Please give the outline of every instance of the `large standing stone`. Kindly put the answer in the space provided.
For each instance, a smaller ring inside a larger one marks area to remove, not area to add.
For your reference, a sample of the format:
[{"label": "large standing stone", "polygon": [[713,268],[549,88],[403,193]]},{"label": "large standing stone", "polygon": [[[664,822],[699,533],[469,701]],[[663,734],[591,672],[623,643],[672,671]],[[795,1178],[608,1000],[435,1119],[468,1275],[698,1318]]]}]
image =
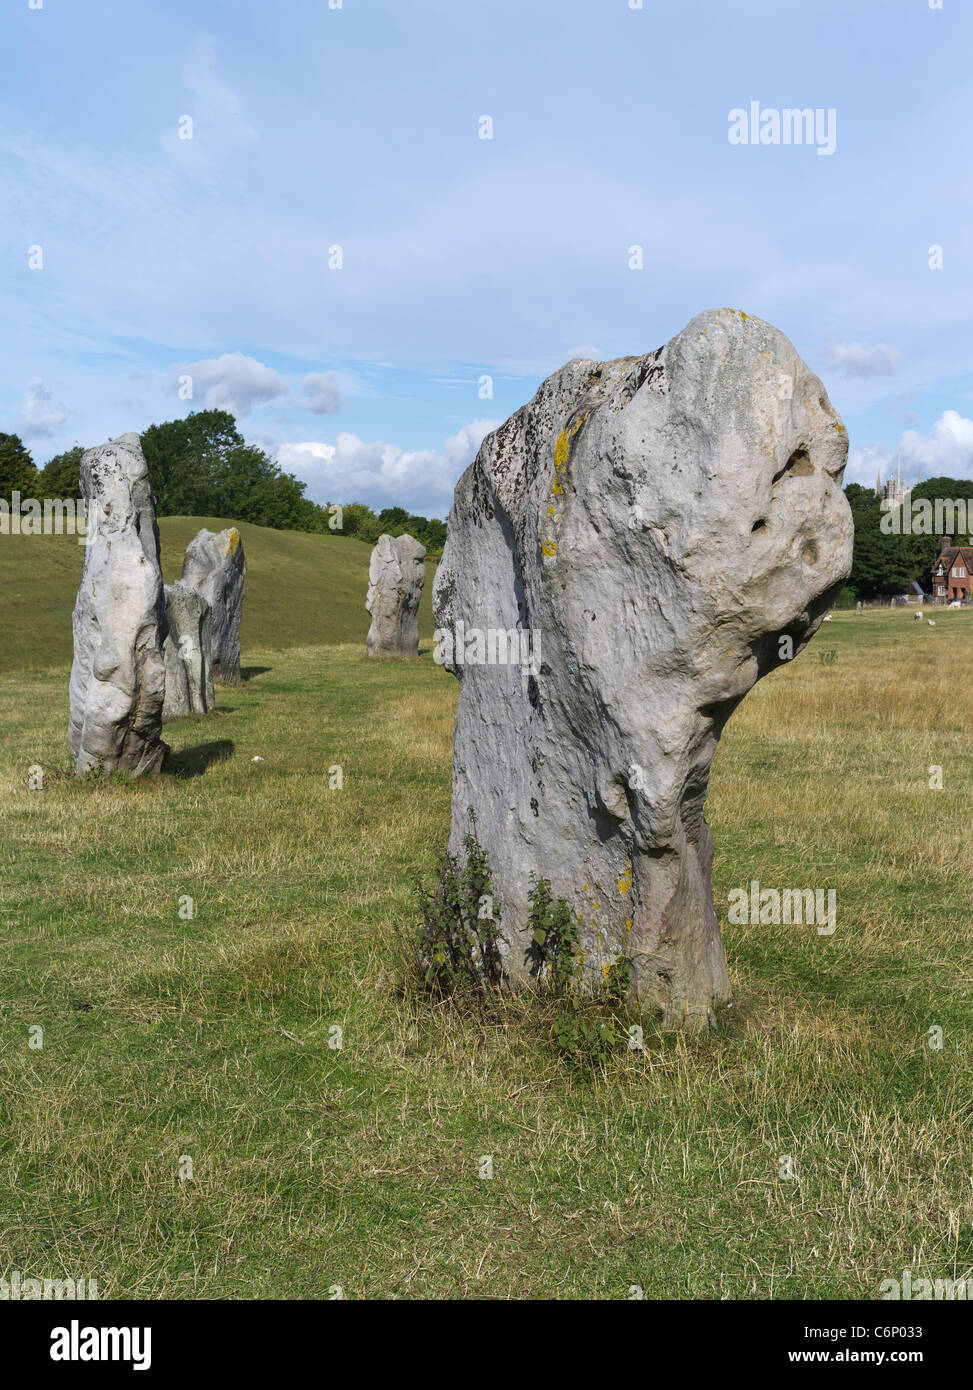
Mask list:
[{"label": "large standing stone", "polygon": [[88,509],[88,530],[81,581],[74,613],[74,660],[70,682],[69,745],[79,776],[93,769],[137,775],[158,772],[169,749],[160,738],[166,675],[162,652],[166,623],[154,498],[138,434],[131,433],[84,453],[81,464],[81,492]]},{"label": "large standing stone", "polygon": [[212,643],[212,669],[214,678],[225,685],[241,684],[240,657],[240,631],[243,607],[246,568],[243,545],[239,531],[234,527],[217,533],[202,529],[187,547],[181,580],[198,591],[211,607]]},{"label": "large standing stone", "polygon": [[511,976],[527,972],[529,895],[534,877],[546,879],[582,922],[585,973],[594,980],[624,952],[630,956],[637,997],[669,1021],[704,1027],[729,996],[728,973],[711,891],[712,837],[703,813],[712,758],[726,720],[757,679],[800,651],[818,626],[851,566],[853,526],[841,485],[848,437],[821,384],[780,331],[738,311],[702,313],[658,352],[603,363],[575,359],[542,384],[534,399],[488,437],[458,484],[433,597],[440,657],[462,681],[454,738],[451,852],[459,854],[470,805],[493,870]]},{"label": "large standing stone", "polygon": [[163,650],[166,670],[164,718],[207,712],[215,708],[215,700],[212,667],[212,627],[210,606],[199,592],[181,581],[164,587],[168,630]]},{"label": "large standing stone", "polygon": [[408,533],[395,538],[383,533],[371,554],[366,609],[373,616],[366,643],[368,654],[373,657],[417,657],[419,639],[418,614],[425,577],[425,548]]}]

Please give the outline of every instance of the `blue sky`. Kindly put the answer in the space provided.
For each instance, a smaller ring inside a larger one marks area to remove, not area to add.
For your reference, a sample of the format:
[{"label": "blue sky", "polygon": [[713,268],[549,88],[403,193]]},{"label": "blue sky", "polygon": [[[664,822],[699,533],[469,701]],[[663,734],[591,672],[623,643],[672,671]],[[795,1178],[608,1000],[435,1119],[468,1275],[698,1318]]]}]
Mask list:
[{"label": "blue sky", "polygon": [[[365,501],[445,516],[455,482],[486,431],[531,397],[541,379],[574,355],[608,357],[656,349],[703,309],[729,304],[775,323],[822,378],[852,437],[848,480],[870,482],[899,450],[905,472],[973,477],[971,130],[973,12],[963,0],[813,0],[643,0],[453,0],[276,0],[46,0],[9,1],[2,16],[5,78],[0,90],[1,430],[21,432],[39,463],[76,441],[87,445],[211,404],[235,409],[243,432],[304,479],[316,500]],[[730,144],[728,113],[751,104],[835,111],[836,149],[828,156],[807,145]],[[630,269],[629,247],[643,247],[643,270]],[[930,269],[929,247],[942,246],[942,269]],[[193,378],[193,400],[178,396],[183,376]],[[480,139],[481,116],[493,119],[493,139]],[[29,268],[30,247],[41,247],[43,268]],[[332,247],[341,246],[342,269],[329,269]]]}]

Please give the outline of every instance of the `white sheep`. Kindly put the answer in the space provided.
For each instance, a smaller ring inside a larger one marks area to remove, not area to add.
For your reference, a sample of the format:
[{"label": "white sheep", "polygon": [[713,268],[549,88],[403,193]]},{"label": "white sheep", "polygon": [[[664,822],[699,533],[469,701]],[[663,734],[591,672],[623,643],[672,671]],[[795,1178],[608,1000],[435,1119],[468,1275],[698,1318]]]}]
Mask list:
[{"label": "white sheep", "polygon": [[922,622],[923,618],[923,614],[922,610],[917,610],[914,614],[914,622]]},{"label": "white sheep", "polygon": [[927,624],[931,626],[935,626],[936,625],[935,620],[931,619],[927,619]]}]

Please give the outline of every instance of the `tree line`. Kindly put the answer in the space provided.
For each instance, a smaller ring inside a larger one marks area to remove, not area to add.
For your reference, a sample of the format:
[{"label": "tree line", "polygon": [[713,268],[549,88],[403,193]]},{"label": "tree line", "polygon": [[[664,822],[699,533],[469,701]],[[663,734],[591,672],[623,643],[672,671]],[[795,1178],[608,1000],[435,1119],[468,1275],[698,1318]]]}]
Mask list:
[{"label": "tree line", "polygon": [[[398,535],[409,532],[434,555],[441,553],[446,537],[446,524],[393,506],[377,512],[362,502],[341,506],[340,517],[331,504],[318,504],[305,497],[305,484],[279,467],[261,448],[245,442],[232,415],[223,410],[206,410],[147,428],[141,437],[160,516],[177,515],[225,517],[278,529],[348,534],[373,545],[381,533]],[[890,529],[888,515],[874,489],[850,483],[845,489],[855,524],[853,569],[847,587],[854,601],[907,592],[914,580],[927,592],[931,589],[931,570],[941,547],[935,534],[894,534]],[[16,435],[0,433],[0,498],[18,490],[23,498],[78,498],[81,445],[54,456],[41,469],[35,466],[28,450]],[[967,499],[973,516],[973,482],[940,477],[921,482],[909,496],[910,507],[920,499]],[[969,533],[953,537],[956,544],[971,544]]]},{"label": "tree line", "polygon": [[[305,496],[305,483],[280,468],[262,449],[245,441],[230,413],[220,410],[206,410],[147,428],[140,436],[160,516],[214,516],[278,529],[350,535],[373,545],[382,533],[397,535],[408,532],[436,555],[445,544],[446,523],[414,514],[399,506],[376,511],[362,502],[345,505],[317,504]],[[0,434],[0,495],[9,499],[13,491],[38,500],[79,498],[82,445],[75,445],[38,468],[20,438],[12,434]]]},{"label": "tree line", "polygon": [[[857,601],[910,592],[913,580],[928,594],[932,588],[931,570],[940,551],[940,537],[930,529],[929,534],[912,533],[894,513],[903,509],[884,509],[874,489],[850,483],[845,489],[852,513],[855,529],[853,569],[848,585]],[[973,482],[937,476],[914,487],[905,505],[911,516],[920,500],[966,500],[967,526],[973,515]],[[953,544],[970,545],[969,532],[953,534]]]}]

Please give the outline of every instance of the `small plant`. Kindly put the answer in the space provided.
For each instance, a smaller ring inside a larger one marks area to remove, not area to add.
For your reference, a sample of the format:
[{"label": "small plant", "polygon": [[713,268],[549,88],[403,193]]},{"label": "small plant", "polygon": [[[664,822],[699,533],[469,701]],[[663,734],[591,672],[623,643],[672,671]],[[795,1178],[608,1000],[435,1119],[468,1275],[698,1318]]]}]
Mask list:
[{"label": "small plant", "polygon": [[564,897],[554,898],[548,881],[539,878],[531,891],[529,921],[532,935],[526,956],[533,975],[558,1003],[551,1028],[551,1040],[557,1052],[582,1069],[605,1065],[625,1039],[626,1033],[619,1013],[627,1003],[631,980],[631,962],[624,956],[605,968],[595,991],[584,991],[579,980],[579,967],[583,959],[579,925]]},{"label": "small plant", "polygon": [[545,983],[555,996],[563,998],[571,988],[580,956],[579,928],[564,897],[553,899],[549,882],[540,878],[531,890],[530,897],[531,906],[528,921],[532,936],[526,956],[531,968],[531,975]]},{"label": "small plant", "polygon": [[482,997],[488,989],[501,985],[503,978],[503,963],[500,950],[499,909],[495,904],[492,881],[486,853],[477,838],[475,812],[468,807],[470,827],[464,838],[465,863],[461,865],[458,856],[441,854],[436,886],[428,892],[417,879],[416,886],[422,920],[414,939],[406,945],[413,969],[429,989],[444,995],[468,991]]},{"label": "small plant", "polygon": [[581,1068],[605,1065],[618,1049],[625,1036],[624,1029],[613,1013],[606,1011],[601,1001],[594,997],[583,999],[576,995],[571,995],[564,999],[552,1025],[551,1037],[557,1051]]},{"label": "small plant", "polygon": [[79,778],[82,785],[91,788],[103,788],[115,786],[132,789],[136,784],[136,780],[133,776],[118,769],[109,772],[105,772],[104,755],[99,755],[97,761],[89,765]]},{"label": "small plant", "polygon": [[[463,856],[441,854],[435,887],[430,891],[416,878],[421,921],[415,932],[403,942],[408,974],[430,992],[457,1000],[474,999],[482,1006],[489,992],[504,983],[504,969],[500,946],[500,914],[495,902],[487,854],[477,838],[475,813],[468,807],[470,827],[463,840]],[[538,1018],[547,1017],[554,1050],[581,1070],[604,1065],[625,1041],[624,1015],[630,981],[630,963],[625,956],[606,968],[596,990],[582,986],[579,967],[583,959],[579,924],[564,897],[554,898],[549,881],[539,878],[531,889],[528,921],[531,935],[525,959],[540,988],[537,998]]]}]

